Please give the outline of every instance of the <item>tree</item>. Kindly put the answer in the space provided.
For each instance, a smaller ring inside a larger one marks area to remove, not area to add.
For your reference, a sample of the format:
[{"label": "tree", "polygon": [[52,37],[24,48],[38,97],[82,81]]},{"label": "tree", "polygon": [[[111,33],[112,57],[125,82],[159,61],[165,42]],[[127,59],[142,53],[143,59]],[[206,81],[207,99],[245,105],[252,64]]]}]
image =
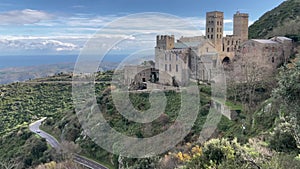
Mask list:
[{"label": "tree", "polygon": [[280,71],[278,79],[278,86],[273,92],[273,98],[274,96],[276,102],[280,104],[281,107],[279,111],[280,111],[280,115],[284,120],[292,125],[291,129],[291,133],[295,139],[298,146],[299,148],[300,146],[300,92],[300,60],[298,60],[298,61],[288,66],[284,66]]},{"label": "tree", "polygon": [[251,57],[247,57],[241,56],[236,58],[238,59],[234,62],[234,70],[228,73],[229,83],[229,96],[233,97],[235,101],[236,100],[240,100],[243,104],[245,110],[250,112],[254,111],[257,107],[261,100],[267,99],[272,91],[268,92],[267,88],[272,88],[275,84],[273,76],[275,70],[270,66],[266,64],[261,63],[255,59],[256,56]]},{"label": "tree", "polygon": [[289,123],[284,120],[284,121],[278,124],[276,128],[275,126],[274,132],[272,134],[270,141],[270,148],[280,152],[289,152],[297,150],[296,140],[294,138],[292,134],[293,126]]}]

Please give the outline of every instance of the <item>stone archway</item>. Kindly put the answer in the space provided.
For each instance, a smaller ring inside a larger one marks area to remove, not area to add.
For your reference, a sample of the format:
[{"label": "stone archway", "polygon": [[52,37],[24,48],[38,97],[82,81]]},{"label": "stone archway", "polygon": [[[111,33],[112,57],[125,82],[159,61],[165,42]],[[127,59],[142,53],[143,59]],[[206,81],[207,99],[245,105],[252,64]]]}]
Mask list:
[{"label": "stone archway", "polygon": [[229,60],[231,59],[227,56],[223,58],[222,63],[223,64],[229,64],[231,60]]}]

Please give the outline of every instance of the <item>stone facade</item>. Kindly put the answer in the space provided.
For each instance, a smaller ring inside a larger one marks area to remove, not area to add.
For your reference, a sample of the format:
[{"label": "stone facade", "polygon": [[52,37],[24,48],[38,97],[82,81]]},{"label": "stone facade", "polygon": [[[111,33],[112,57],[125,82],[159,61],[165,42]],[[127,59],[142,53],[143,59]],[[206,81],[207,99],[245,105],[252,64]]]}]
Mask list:
[{"label": "stone facade", "polygon": [[234,28],[233,31],[233,35],[234,35],[240,38],[241,42],[242,41],[248,40],[248,23],[249,25],[248,21],[249,15],[245,13],[241,13],[238,11],[235,15],[234,13],[233,28]]},{"label": "stone facade", "polygon": [[238,36],[232,35],[228,35],[225,37],[223,37],[222,42],[222,51],[220,51],[220,60],[222,60],[222,63],[229,63],[234,58],[236,50],[237,50],[241,42],[241,38]]},{"label": "stone facade", "polygon": [[215,49],[219,52],[219,58],[223,63],[227,63],[229,62],[234,58],[236,50],[237,50],[239,45],[243,42],[247,40],[248,40],[248,21],[249,15],[245,13],[243,13],[237,12],[233,17],[233,35],[228,35],[225,37],[223,37],[224,25],[224,16],[223,12],[218,11],[215,11],[211,12],[207,12],[206,15],[206,37],[215,45]]},{"label": "stone facade", "polygon": [[275,37],[268,40],[264,39],[252,39],[245,42],[240,45],[239,49],[238,51],[237,49],[235,61],[236,60],[243,58],[249,58],[254,61],[261,64],[266,65],[268,65],[270,68],[275,69],[280,65],[286,61],[288,59],[292,52],[292,47],[293,47],[291,39],[284,37]]},{"label": "stone facade", "polygon": [[[185,86],[189,82],[190,78],[195,79],[201,80],[210,81],[213,67],[213,65],[216,66],[217,62],[217,53],[215,49],[213,44],[208,40],[201,36],[197,37],[182,37],[176,42],[167,41],[164,39],[170,39],[175,36],[171,36],[165,35],[164,36],[158,35],[157,38],[157,45],[155,48],[155,62],[156,67],[159,71],[159,82],[163,84],[174,85],[174,82],[181,86]],[[174,48],[166,48],[172,45],[169,45],[174,44]],[[171,43],[165,44],[161,42]]]},{"label": "stone facade", "polygon": [[221,51],[222,47],[223,30],[224,18],[224,13],[219,11],[215,11],[211,12],[207,12],[206,15],[206,35],[207,39],[210,39],[215,46],[215,48],[218,50],[216,51]]}]

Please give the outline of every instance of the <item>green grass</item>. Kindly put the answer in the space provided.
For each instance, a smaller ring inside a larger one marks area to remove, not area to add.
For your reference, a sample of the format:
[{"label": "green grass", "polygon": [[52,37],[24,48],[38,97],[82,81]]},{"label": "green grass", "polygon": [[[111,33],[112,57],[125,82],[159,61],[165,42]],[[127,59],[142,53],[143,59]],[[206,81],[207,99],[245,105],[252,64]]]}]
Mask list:
[{"label": "green grass", "polygon": [[228,106],[230,110],[238,110],[243,111],[243,106],[240,104],[231,102],[231,101],[226,100],[225,105]]}]

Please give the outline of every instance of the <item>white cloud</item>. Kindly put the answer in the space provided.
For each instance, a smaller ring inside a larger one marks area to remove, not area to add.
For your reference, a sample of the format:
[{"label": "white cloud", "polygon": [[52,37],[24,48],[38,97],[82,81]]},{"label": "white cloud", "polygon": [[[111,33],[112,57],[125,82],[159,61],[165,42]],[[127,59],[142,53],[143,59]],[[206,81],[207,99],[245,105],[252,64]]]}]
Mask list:
[{"label": "white cloud", "polygon": [[231,19],[224,19],[224,23],[226,24],[229,23],[233,23],[233,20]]},{"label": "white cloud", "polygon": [[[120,17],[116,15],[96,16],[89,14],[76,14],[72,16],[55,16],[42,11],[27,9],[0,13],[1,25],[9,25],[20,28],[25,28],[24,34],[7,34],[4,36],[0,36],[0,49],[4,50],[8,49],[13,50],[27,50],[39,52],[42,50],[44,51],[61,52],[78,52],[91,37],[102,39],[101,42],[102,45],[109,44],[110,40],[118,39],[123,42],[111,48],[113,50],[123,51],[124,50],[142,48],[149,48],[154,47],[156,34],[174,34],[178,39],[182,36],[200,36],[205,34],[205,18],[201,17],[190,17],[180,18],[172,15],[168,15],[157,13],[146,13],[143,15],[130,15],[127,17]],[[230,23],[233,23],[232,19],[225,19],[224,21],[226,29],[224,35],[232,34]],[[28,24],[35,24],[34,25],[35,32],[30,32],[26,32]],[[143,38],[137,37],[144,34]],[[99,47],[96,43],[95,48]],[[38,34],[34,33],[39,32]]]},{"label": "white cloud", "polygon": [[253,21],[249,20],[248,26],[250,26],[256,21]]},{"label": "white cloud", "polygon": [[56,40],[45,40],[47,41],[42,41],[41,43],[45,48],[50,49],[48,48],[52,49],[51,48],[57,51],[72,51],[78,49],[78,48],[75,44],[63,42]]},{"label": "white cloud", "polygon": [[1,40],[0,41],[0,49],[3,51],[11,50],[22,51],[22,50],[25,51],[41,51],[58,52],[73,51],[77,51],[81,48],[77,45],[72,43],[59,41],[60,40],[52,40],[34,39],[25,39],[13,40],[3,39]]},{"label": "white cloud", "polygon": [[65,24],[72,27],[84,26],[85,27],[101,27],[115,20],[116,19],[118,19],[118,17],[113,15],[103,16],[92,16],[94,17],[88,16],[80,15],[76,17],[71,17],[66,19],[66,23]]},{"label": "white cloud", "polygon": [[26,9],[22,10],[17,10],[0,13],[0,24],[3,25],[19,25],[32,24],[37,23],[43,20],[48,20],[53,18],[53,15],[49,14],[45,12],[36,10],[29,9]]}]

